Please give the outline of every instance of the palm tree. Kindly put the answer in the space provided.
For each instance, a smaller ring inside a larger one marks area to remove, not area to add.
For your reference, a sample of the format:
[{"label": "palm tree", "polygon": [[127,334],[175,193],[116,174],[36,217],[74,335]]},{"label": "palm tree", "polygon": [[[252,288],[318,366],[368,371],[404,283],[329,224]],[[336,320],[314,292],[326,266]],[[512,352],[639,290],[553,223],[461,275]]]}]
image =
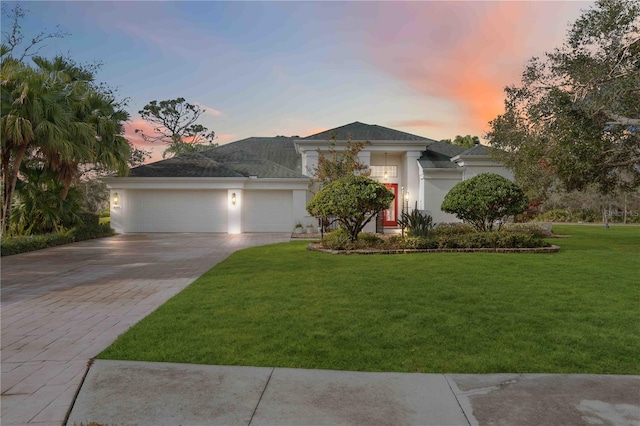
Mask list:
[{"label": "palm tree", "polygon": [[8,229],[12,201],[21,164],[27,158],[37,159],[54,173],[63,186],[60,196],[62,200],[66,198],[71,184],[78,175],[80,165],[91,163],[97,164],[109,170],[115,170],[124,175],[128,169],[127,161],[130,155],[130,146],[122,134],[122,122],[128,119],[128,114],[120,108],[111,95],[94,84],[92,72],[82,68],[61,57],[57,57],[52,60],[37,57],[33,59],[37,68],[30,67],[9,57],[2,57],[2,111],[0,121],[0,136],[2,140],[3,205],[2,212],[2,230]]}]

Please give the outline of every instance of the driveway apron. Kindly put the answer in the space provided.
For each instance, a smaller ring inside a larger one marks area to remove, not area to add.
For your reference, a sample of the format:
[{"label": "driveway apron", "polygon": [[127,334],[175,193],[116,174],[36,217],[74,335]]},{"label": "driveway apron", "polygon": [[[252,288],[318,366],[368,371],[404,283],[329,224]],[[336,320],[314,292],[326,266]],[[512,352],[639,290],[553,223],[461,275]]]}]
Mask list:
[{"label": "driveway apron", "polygon": [[62,424],[86,371],[88,361],[110,345],[117,337],[191,283],[209,269],[237,250],[247,247],[289,241],[290,234],[128,234],[93,240],[2,258],[1,322],[1,413],[2,425],[36,424],[41,425],[58,425]]}]

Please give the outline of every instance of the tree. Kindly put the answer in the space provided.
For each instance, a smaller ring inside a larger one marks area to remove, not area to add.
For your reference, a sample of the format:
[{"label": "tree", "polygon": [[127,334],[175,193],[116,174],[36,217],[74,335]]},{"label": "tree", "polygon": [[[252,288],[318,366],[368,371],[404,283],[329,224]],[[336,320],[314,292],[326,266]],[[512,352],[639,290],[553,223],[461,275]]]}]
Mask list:
[{"label": "tree", "polygon": [[471,148],[476,145],[481,143],[478,136],[465,135],[467,136],[458,135],[453,139],[445,139],[440,141],[443,142],[459,146],[467,148]]},{"label": "tree", "polygon": [[168,145],[163,154],[163,158],[175,156],[191,152],[200,151],[213,148],[218,145],[212,142],[215,138],[215,133],[202,125],[196,123],[199,118],[206,110],[197,105],[189,103],[182,97],[173,100],[151,101],[138,112],[142,118],[153,126],[154,134],[146,134],[141,128],[134,131],[140,134],[145,141],[152,142],[161,142]]},{"label": "tree", "polygon": [[360,161],[357,154],[363,149],[371,143],[367,141],[352,142],[349,135],[343,150],[337,150],[336,135],[332,134],[329,146],[328,155],[318,149],[318,165],[309,171],[315,177],[315,181],[321,183],[329,183],[349,175],[355,175],[368,176],[370,172],[368,166]]},{"label": "tree", "polygon": [[[0,51],[0,82],[2,89],[0,96],[0,137],[2,144],[2,179],[3,201],[0,217],[3,231],[8,229],[11,216],[11,207],[23,163],[28,161],[30,166],[42,166],[61,189],[57,194],[63,202],[67,197],[72,183],[87,164],[93,164],[106,170],[126,174],[130,150],[129,142],[123,136],[122,123],[128,119],[128,115],[115,100],[111,91],[94,81],[97,66],[79,66],[69,59],[58,56],[50,60],[35,55],[41,42],[51,37],[64,37],[64,33],[38,33],[22,51],[18,53],[24,38],[20,26],[20,21],[26,13],[18,4],[10,11],[3,7],[3,13],[12,19],[11,29],[3,34],[3,41]],[[27,57],[34,65],[25,64]],[[48,190],[41,186],[43,192]]]},{"label": "tree", "polygon": [[348,232],[352,241],[356,241],[358,235],[367,223],[381,211],[389,207],[394,198],[394,194],[378,182],[365,176],[347,175],[325,185],[313,198],[307,206],[307,211],[313,216],[325,220],[331,217],[335,217],[341,227]]},{"label": "tree", "polygon": [[472,225],[479,231],[492,231],[495,221],[499,221],[499,228],[507,218],[524,212],[528,205],[528,199],[522,190],[516,185],[507,179],[495,173],[483,173],[472,178],[461,182],[454,186],[445,197],[441,206],[442,211],[455,214],[460,219]]},{"label": "tree", "polygon": [[523,73],[521,86],[506,87],[505,112],[492,121],[487,136],[495,150],[493,155],[515,172],[516,180],[534,197],[545,198],[556,184],[568,191],[581,190],[594,183],[603,195],[617,190],[630,191],[640,186],[640,59],[640,3],[632,0],[599,0],[573,23],[563,45],[541,58],[532,58]]},{"label": "tree", "polygon": [[109,170],[115,170],[122,174],[128,172],[127,162],[130,153],[128,141],[122,135],[122,122],[128,118],[128,114],[119,108],[114,99],[98,91],[91,72],[61,57],[50,60],[38,57],[33,58],[35,68],[9,57],[4,56],[2,60],[2,82],[0,132],[2,143],[3,206],[2,213],[3,229],[7,230],[13,196],[21,165],[26,159],[39,161],[56,174],[56,179],[64,186],[59,196],[64,200],[74,179],[80,172],[81,166],[89,163],[98,164]]}]

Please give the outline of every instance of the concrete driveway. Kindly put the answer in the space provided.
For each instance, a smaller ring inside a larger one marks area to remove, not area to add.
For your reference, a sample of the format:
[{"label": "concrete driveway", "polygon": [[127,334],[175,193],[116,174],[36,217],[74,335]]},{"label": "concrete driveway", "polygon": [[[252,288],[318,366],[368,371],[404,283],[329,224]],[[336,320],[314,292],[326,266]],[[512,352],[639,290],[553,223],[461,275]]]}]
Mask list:
[{"label": "concrete driveway", "polygon": [[290,234],[128,234],[103,239],[93,240],[2,258],[1,317],[1,389],[1,417],[3,425],[33,424],[44,425],[58,425],[62,424],[86,372],[87,362],[108,346],[121,334],[233,252],[246,247],[289,241]]}]

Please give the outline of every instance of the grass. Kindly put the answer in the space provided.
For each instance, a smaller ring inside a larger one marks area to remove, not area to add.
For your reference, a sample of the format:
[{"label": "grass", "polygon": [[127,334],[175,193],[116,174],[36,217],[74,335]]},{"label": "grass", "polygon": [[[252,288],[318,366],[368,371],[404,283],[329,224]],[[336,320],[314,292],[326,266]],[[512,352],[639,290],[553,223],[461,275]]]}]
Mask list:
[{"label": "grass", "polygon": [[562,248],[557,254],[438,253],[399,255],[341,256],[305,251],[306,242],[295,242],[248,249],[235,253],[119,338],[99,358],[227,365],[241,365],[369,371],[472,373],[524,372],[553,373],[640,374],[640,227],[554,226],[555,232],[572,236],[551,241]]}]

